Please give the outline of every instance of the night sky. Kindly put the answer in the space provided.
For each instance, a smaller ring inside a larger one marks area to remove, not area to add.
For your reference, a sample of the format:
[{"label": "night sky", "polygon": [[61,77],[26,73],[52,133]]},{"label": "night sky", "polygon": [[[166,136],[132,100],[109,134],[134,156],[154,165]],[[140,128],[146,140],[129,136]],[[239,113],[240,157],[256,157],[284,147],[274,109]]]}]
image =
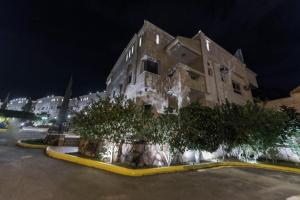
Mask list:
[{"label": "night sky", "polygon": [[97,0],[85,0],[81,1],[71,0],[38,0],[34,1],[26,0],[1,0],[0,8],[0,99],[4,98],[7,92],[11,92],[12,97],[31,96],[35,98],[51,94],[62,95],[71,74],[73,74],[74,85],[72,93],[76,96],[105,89],[105,80],[115,62],[135,32],[141,28],[144,19],[148,20],[174,36],[179,35],[187,37],[191,37],[201,30],[209,37],[233,54],[238,47],[242,49],[247,66],[257,73],[260,89],[255,93],[261,96],[271,98],[286,96],[290,90],[300,84],[300,0],[261,0],[257,1],[249,0],[218,0],[174,1],[121,1],[111,0],[107,3]]}]

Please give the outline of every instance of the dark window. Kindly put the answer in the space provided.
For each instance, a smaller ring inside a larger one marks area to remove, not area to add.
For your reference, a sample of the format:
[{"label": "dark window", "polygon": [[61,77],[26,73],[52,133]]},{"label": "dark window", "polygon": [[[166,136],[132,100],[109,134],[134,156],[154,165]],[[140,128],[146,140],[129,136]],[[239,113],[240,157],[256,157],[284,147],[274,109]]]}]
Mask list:
[{"label": "dark window", "polygon": [[225,77],[229,72],[229,71],[228,67],[227,67],[223,65],[221,65],[220,70],[221,75],[221,79],[224,83],[226,79]]},{"label": "dark window", "polygon": [[224,74],[225,74],[229,73],[229,68],[223,65],[221,65],[220,70],[221,73]]},{"label": "dark window", "polygon": [[144,63],[144,71],[146,71],[156,74],[158,74],[158,62],[157,62],[150,60],[145,60]]},{"label": "dark window", "polygon": [[152,105],[146,104],[144,106],[144,111],[146,112],[150,112],[152,109]]},{"label": "dark window", "polygon": [[213,72],[211,68],[208,68],[208,74],[209,76],[213,76]]},{"label": "dark window", "polygon": [[132,74],[130,73],[128,77],[128,83],[131,83],[132,79]]},{"label": "dark window", "polygon": [[115,98],[115,91],[113,91],[113,98]]},{"label": "dark window", "polygon": [[189,71],[188,70],[189,75],[192,80],[196,80],[201,76],[195,73],[190,71]]},{"label": "dark window", "polygon": [[119,93],[123,92],[122,91],[122,89],[123,85],[121,83],[119,86]]},{"label": "dark window", "polygon": [[234,92],[238,94],[242,94],[241,88],[240,84],[234,81],[232,81],[232,84]]}]

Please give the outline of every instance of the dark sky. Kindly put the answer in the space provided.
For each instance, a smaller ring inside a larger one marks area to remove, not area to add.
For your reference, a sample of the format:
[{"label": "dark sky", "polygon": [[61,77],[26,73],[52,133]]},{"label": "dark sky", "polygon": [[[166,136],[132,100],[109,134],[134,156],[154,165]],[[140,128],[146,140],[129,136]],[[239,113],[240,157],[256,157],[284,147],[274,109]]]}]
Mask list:
[{"label": "dark sky", "polygon": [[242,48],[245,60],[248,66],[258,74],[258,79],[261,90],[257,93],[271,98],[288,95],[288,91],[300,84],[300,0],[238,0],[154,1],[121,1],[111,0],[104,3],[99,0],[85,0],[81,1],[71,0],[38,0],[34,1],[26,0],[1,0],[0,8],[0,98],[4,98],[7,92],[11,92],[13,97],[26,96],[39,97],[50,94],[62,95],[71,74],[73,74],[74,82],[74,96],[105,89],[105,80],[114,63],[133,35],[142,25],[145,18],[175,36],[180,35],[191,38],[199,29],[216,42],[232,53],[238,48]]}]

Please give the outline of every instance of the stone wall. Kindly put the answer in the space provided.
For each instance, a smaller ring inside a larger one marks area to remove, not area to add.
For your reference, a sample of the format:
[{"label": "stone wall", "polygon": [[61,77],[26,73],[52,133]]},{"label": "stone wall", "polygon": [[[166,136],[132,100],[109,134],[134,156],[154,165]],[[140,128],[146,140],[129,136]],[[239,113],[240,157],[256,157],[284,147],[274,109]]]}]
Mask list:
[{"label": "stone wall", "polygon": [[[183,154],[176,154],[172,155],[170,149],[168,145],[159,145],[131,144],[127,143],[123,144],[122,153],[120,158],[120,162],[127,165],[131,165],[134,167],[140,167],[163,166],[168,166],[172,164],[185,164],[198,163],[202,161],[212,161],[219,158],[223,156],[223,152],[219,149],[215,152],[211,153],[203,151],[202,152],[196,151],[187,151]],[[118,162],[118,146],[111,143],[107,143],[105,148],[106,150],[106,154],[102,156],[104,161],[109,163],[113,161],[114,162]]]},{"label": "stone wall", "polygon": [[279,149],[278,159],[287,161],[300,163],[300,156],[299,156],[292,152],[290,148],[282,147],[280,148]]}]

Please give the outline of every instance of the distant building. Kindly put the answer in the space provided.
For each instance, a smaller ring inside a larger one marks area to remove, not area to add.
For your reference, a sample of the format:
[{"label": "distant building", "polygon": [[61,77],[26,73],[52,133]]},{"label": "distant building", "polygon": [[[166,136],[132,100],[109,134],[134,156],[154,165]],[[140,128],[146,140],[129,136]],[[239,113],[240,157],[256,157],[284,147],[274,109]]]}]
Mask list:
[{"label": "distant building", "polygon": [[[49,119],[56,119],[57,117],[64,98],[61,96],[57,96],[51,95],[53,96],[49,96],[41,98],[36,100],[34,108],[34,113],[37,114],[43,114],[48,115]],[[99,100],[99,98],[103,97],[107,94],[104,92],[97,92],[95,93],[91,93],[87,95],[79,96],[81,97],[77,98],[70,99],[69,104],[69,110],[72,112],[78,112],[90,104]]]},{"label": "distant building", "polygon": [[49,119],[55,119],[57,116],[61,105],[63,100],[63,97],[61,96],[57,96],[51,95],[53,96],[42,97],[44,98],[37,99],[34,110],[35,115],[36,114],[44,114],[48,115]]},{"label": "distant building", "polygon": [[7,110],[22,111],[24,106],[27,104],[28,100],[27,98],[17,98],[10,100],[8,104],[7,103],[7,108],[6,108]]},{"label": "distant building", "polygon": [[163,112],[165,107],[171,107],[176,110],[193,102],[199,102],[204,105],[211,106],[223,103],[227,100],[234,103],[240,104],[244,104],[248,101],[252,101],[252,96],[251,89],[258,87],[256,79],[256,74],[248,68],[244,62],[241,50],[237,50],[234,56],[224,49],[209,38],[202,32],[198,32],[194,37],[188,38],[179,36],[174,37],[156,26],[147,21],[145,21],[143,26],[138,33],[134,35],[122,53],[113,67],[107,79],[107,96],[114,97],[121,94],[130,98],[147,106],[153,106],[159,112]]},{"label": "distant building", "polygon": [[272,100],[268,101],[265,106],[269,108],[276,109],[276,110],[280,109],[281,105],[282,106],[294,107],[300,114],[300,86],[298,86],[290,92],[290,97],[288,97]]},{"label": "distant building", "polygon": [[87,106],[93,103],[98,101],[99,99],[104,97],[106,96],[106,92],[104,90],[104,92],[88,93],[90,94],[80,96],[77,98],[72,100],[70,103],[72,102],[72,105],[70,105],[73,109],[75,111],[80,111]]}]

